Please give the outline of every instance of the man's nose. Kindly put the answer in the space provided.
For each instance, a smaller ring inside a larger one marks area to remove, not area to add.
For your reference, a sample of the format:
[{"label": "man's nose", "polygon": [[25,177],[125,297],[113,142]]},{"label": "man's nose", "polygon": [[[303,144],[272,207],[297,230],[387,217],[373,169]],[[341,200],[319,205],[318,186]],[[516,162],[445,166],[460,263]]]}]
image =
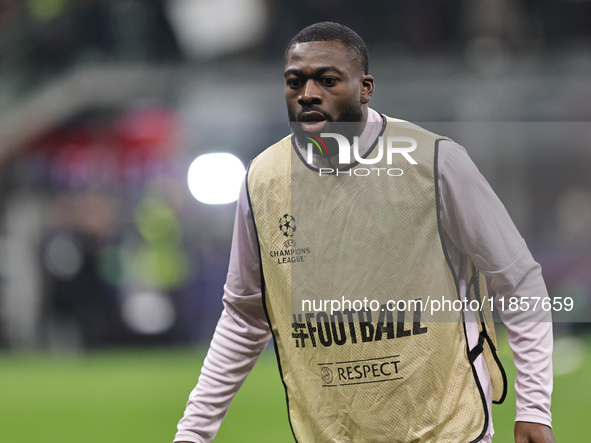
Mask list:
[{"label": "man's nose", "polygon": [[307,105],[318,104],[322,104],[322,98],[319,87],[314,80],[308,80],[305,84],[299,97],[298,98],[298,103],[302,106]]}]

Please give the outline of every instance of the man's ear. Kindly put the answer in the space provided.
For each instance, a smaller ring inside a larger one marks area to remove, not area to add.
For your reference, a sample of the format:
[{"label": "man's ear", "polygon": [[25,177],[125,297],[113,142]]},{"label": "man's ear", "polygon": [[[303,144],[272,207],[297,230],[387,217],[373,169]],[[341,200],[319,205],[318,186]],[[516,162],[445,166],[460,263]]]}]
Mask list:
[{"label": "man's ear", "polygon": [[370,100],[373,94],[375,86],[373,76],[369,75],[363,75],[361,82],[361,95],[360,100],[362,104],[367,104]]}]

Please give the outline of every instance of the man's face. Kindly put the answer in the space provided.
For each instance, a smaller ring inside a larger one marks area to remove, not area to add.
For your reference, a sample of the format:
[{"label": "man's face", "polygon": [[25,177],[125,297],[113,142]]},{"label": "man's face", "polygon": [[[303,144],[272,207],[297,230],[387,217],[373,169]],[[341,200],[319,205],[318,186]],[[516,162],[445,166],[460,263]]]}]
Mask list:
[{"label": "man's face", "polygon": [[302,130],[318,134],[323,131],[329,122],[356,122],[365,121],[367,117],[367,105],[373,92],[373,77],[364,74],[360,65],[342,43],[337,41],[328,42],[317,41],[295,44],[290,50],[286,59],[285,70],[285,95],[289,120],[300,123]]}]

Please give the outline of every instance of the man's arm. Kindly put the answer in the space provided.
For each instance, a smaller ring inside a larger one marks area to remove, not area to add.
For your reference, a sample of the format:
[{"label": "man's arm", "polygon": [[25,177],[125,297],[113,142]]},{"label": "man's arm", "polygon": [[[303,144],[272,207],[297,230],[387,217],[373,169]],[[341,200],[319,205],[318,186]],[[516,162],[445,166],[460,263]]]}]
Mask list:
[{"label": "man's arm", "polygon": [[[479,270],[492,278],[493,287],[499,296],[495,301],[498,310],[502,298],[506,299],[505,307],[510,297],[548,297],[539,264],[535,262],[522,238],[503,205],[462,147],[454,143],[442,142],[440,148],[439,170],[440,175],[442,210],[442,223],[446,234],[457,249],[463,254],[471,257]],[[499,310],[500,314],[508,329],[508,339],[514,354],[514,362],[518,372],[515,383],[517,412],[515,430],[516,442],[553,443],[550,407],[552,387],[552,326],[550,313],[538,312],[532,318],[532,314]]]},{"label": "man's arm", "polygon": [[179,422],[174,442],[192,442],[205,443],[213,440],[227,412],[231,402],[271,337],[262,302],[258,243],[246,195],[245,185],[243,184],[238,202],[232,242],[232,247],[228,274],[223,296],[224,310],[218,323],[196,386],[190,394],[183,418]]}]

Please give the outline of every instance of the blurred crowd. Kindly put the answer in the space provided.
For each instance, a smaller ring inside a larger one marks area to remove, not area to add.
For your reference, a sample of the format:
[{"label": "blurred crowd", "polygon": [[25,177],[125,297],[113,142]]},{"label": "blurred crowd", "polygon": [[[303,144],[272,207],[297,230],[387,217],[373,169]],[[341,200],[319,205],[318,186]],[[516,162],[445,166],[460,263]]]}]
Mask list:
[{"label": "blurred crowd", "polygon": [[[234,205],[209,206],[196,202],[187,190],[186,175],[190,161],[202,152],[232,152],[245,163],[287,131],[282,101],[282,56],[289,39],[307,24],[325,20],[337,21],[356,29],[370,49],[370,71],[378,73],[376,109],[394,116],[419,121],[527,121],[508,141],[465,144],[507,206],[542,267],[552,296],[573,296],[580,315],[564,329],[580,330],[591,318],[591,211],[591,150],[588,146],[591,112],[591,1],[475,0],[376,0],[364,3],[351,0],[302,1],[272,0],[0,0],[0,346],[14,348],[85,349],[117,345],[183,344],[208,340],[220,311],[233,219]],[[491,126],[497,135],[508,127]],[[553,121],[553,127],[536,122]]]}]

